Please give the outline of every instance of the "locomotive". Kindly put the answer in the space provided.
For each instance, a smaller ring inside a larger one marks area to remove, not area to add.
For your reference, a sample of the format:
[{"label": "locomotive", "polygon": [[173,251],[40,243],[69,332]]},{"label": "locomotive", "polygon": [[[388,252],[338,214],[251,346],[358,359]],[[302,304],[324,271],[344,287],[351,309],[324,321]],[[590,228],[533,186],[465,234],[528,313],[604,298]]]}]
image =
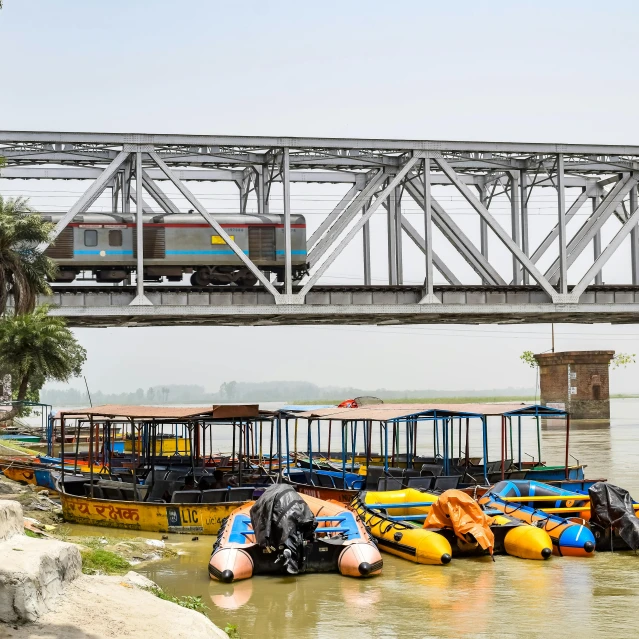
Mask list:
[{"label": "locomotive", "polygon": [[[184,274],[189,274],[192,286],[222,285],[234,283],[239,286],[253,286],[258,280],[211,226],[198,214],[190,212],[186,214],[144,215],[144,240],[143,249],[145,281],[182,281]],[[137,236],[135,218],[132,214],[109,213],[87,213],[75,217],[44,253],[56,261],[59,267],[56,282],[72,282],[80,272],[90,271],[97,282],[120,283],[136,270]],[[279,282],[284,279],[285,253],[284,215],[213,215],[231,238],[259,269],[267,274],[275,274]],[[298,281],[307,271],[306,232],[305,218],[301,215],[291,215],[292,276]],[[61,213],[42,216],[47,221],[56,223],[65,215]]]}]

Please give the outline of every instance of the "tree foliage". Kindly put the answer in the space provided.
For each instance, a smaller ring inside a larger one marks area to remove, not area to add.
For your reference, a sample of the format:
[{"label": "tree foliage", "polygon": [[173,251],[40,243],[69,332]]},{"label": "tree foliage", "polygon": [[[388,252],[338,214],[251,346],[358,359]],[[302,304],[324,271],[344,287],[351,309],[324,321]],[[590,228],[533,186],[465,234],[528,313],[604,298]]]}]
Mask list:
[{"label": "tree foliage", "polygon": [[531,367],[534,368],[538,367],[538,363],[532,351],[524,351],[520,356],[521,361]]},{"label": "tree foliage", "polygon": [[42,242],[48,241],[53,225],[44,221],[41,216],[33,214],[26,198],[4,198],[0,195],[0,314],[5,313],[9,296],[14,298],[14,309],[17,314],[29,313],[35,308],[38,295],[47,295],[51,293],[47,280],[55,277],[57,270],[55,262],[38,250],[37,246]]},{"label": "tree foliage", "polygon": [[620,353],[616,353],[611,362],[613,368],[625,367],[630,364],[634,364],[636,355],[634,354]]},{"label": "tree foliage", "polygon": [[[86,358],[86,351],[77,341],[63,318],[48,316],[48,306],[41,306],[31,313],[20,315],[7,315],[0,319],[0,371],[12,374],[15,397],[18,401],[23,401],[40,389],[48,381],[68,382],[72,377],[80,375]],[[17,409],[9,414],[2,416],[3,420],[9,419],[17,413]]]}]

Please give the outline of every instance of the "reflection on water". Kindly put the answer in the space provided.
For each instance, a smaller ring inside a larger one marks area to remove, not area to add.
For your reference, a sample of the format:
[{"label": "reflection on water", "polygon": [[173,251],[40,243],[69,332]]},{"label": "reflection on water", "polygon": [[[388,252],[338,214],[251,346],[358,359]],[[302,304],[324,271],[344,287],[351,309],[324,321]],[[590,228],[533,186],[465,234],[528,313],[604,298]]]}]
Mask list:
[{"label": "reflection on water", "polygon": [[[509,557],[457,559],[447,566],[419,566],[385,554],[383,576],[368,580],[351,579],[335,574],[307,575],[297,578],[260,577],[230,585],[210,581],[206,568],[214,538],[202,537],[195,543],[172,534],[171,541],[180,540],[184,555],[138,568],[172,594],[202,595],[210,607],[210,616],[218,625],[237,624],[244,639],[269,637],[288,638],[376,637],[385,638],[519,638],[579,635],[583,637],[634,637],[635,611],[639,595],[639,558],[632,553],[599,553],[591,559],[553,557],[546,562],[527,561]],[[571,427],[571,453],[587,466],[587,477],[605,477],[639,495],[639,472],[635,461],[639,443],[639,400],[613,400],[612,422],[572,422]],[[550,424],[542,424],[543,455],[548,463],[561,463],[564,457],[565,428]],[[534,424],[522,431],[522,449],[531,452],[537,449]],[[499,454],[498,426],[490,434],[491,457]]]}]

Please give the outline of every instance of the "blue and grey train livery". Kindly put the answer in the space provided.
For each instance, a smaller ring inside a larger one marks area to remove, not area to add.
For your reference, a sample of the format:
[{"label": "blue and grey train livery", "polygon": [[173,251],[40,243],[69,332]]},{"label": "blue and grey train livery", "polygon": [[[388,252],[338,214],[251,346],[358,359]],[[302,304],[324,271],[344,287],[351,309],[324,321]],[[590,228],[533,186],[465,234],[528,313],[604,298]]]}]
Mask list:
[{"label": "blue and grey train livery", "polygon": [[[191,273],[191,284],[198,286],[229,284],[234,283],[241,286],[253,286],[258,280],[211,226],[198,213],[144,216],[144,281],[182,281],[184,274]],[[80,272],[90,271],[98,282],[120,283],[136,270],[137,248],[137,236],[135,218],[129,214],[107,213],[90,213],[77,216],[62,232],[46,252],[59,266],[58,282],[72,282]],[[265,273],[274,273],[281,282],[284,274],[285,256],[284,220],[282,215],[215,215],[216,220],[245,254]],[[291,236],[293,277],[298,280],[307,272],[306,225],[303,215],[292,215],[291,220]],[[64,214],[52,214],[44,218],[56,224]]]}]

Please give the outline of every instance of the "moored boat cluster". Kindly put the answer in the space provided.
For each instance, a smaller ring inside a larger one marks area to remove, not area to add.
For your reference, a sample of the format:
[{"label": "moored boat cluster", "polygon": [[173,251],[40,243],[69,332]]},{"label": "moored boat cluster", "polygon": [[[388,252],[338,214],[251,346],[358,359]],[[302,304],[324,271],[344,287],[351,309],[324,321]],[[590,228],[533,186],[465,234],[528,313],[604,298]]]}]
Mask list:
[{"label": "moored boat cluster", "polygon": [[[45,487],[59,496],[66,521],[136,530],[218,535],[209,564],[211,578],[225,583],[259,574],[294,574],[335,571],[350,577],[373,577],[383,571],[382,551],[421,564],[446,565],[460,557],[508,555],[522,559],[545,560],[555,557],[592,557],[598,551],[639,548],[638,506],[627,492],[598,478],[586,479],[583,465],[568,465],[569,415],[558,409],[523,404],[473,405],[362,405],[352,402],[342,407],[286,407],[277,411],[261,411],[257,405],[227,405],[193,408],[105,406],[66,412],[51,418],[48,455],[37,457],[16,456],[2,459],[3,472],[8,478]],[[566,427],[566,464],[554,466],[542,462],[540,423],[543,418],[557,420]],[[536,423],[538,459],[522,461],[522,429]],[[499,420],[500,458],[489,459],[489,420]],[[473,428],[481,434],[481,454],[470,446]],[[232,444],[224,454],[217,441],[225,430]]]}]

